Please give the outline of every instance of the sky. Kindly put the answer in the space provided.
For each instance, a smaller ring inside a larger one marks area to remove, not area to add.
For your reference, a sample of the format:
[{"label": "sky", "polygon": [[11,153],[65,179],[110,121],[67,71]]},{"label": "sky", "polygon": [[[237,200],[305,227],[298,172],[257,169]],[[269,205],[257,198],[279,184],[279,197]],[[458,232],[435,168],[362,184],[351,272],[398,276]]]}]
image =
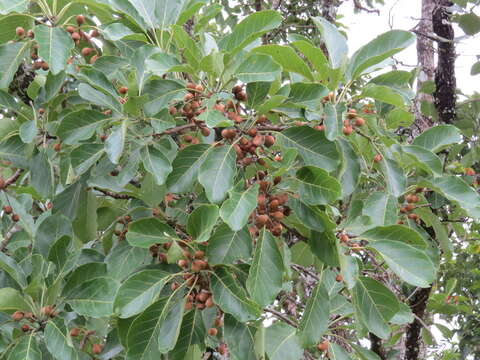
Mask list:
[{"label": "sky", "polygon": [[[352,2],[348,1],[341,6],[339,13],[346,16],[340,21],[348,27],[349,46],[352,53],[358,48],[378,35],[391,29],[390,24],[393,29],[411,30],[417,24],[420,17],[421,9],[421,0],[385,0],[385,5],[380,7],[380,15],[364,13],[354,14]],[[480,56],[480,36],[478,33],[477,36],[466,39],[462,39],[457,45],[457,49],[456,74],[458,87],[466,94],[473,94],[475,91],[480,92],[480,87],[478,83],[480,79],[480,75],[474,76],[469,75],[471,67],[477,60],[477,56]],[[413,45],[401,53],[394,57],[406,64],[414,66],[417,62],[415,45]],[[462,30],[457,27],[455,29],[455,37],[458,38],[464,35]],[[410,70],[413,68],[405,68]]]}]

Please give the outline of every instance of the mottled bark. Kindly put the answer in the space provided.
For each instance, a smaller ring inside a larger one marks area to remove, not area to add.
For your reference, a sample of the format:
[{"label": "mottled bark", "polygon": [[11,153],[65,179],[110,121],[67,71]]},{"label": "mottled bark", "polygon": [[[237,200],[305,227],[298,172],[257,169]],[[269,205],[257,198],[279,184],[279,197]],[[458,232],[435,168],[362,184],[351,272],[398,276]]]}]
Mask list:
[{"label": "mottled bark", "polygon": [[380,358],[380,359],[385,360],[387,359],[385,351],[382,344],[382,339],[372,333],[369,333],[370,345],[370,350],[377,354]]},{"label": "mottled bark", "polygon": [[410,307],[414,315],[416,316],[414,321],[408,325],[407,330],[405,346],[405,360],[417,360],[423,358],[420,355],[423,348],[423,344],[421,340],[421,330],[423,325],[419,319],[423,319],[428,301],[431,291],[431,287],[419,289],[410,300]]},{"label": "mottled bark", "polygon": [[416,27],[417,41],[417,58],[418,66],[417,89],[417,94],[415,100],[415,121],[412,127],[412,138],[416,137],[425,130],[433,125],[433,117],[422,114],[421,109],[422,103],[433,104],[434,100],[431,94],[421,92],[422,87],[428,82],[433,82],[435,74],[435,61],[434,44],[430,37],[433,32],[432,16],[435,5],[435,0],[423,0],[421,6],[421,17],[419,22]]},{"label": "mottled bark", "polygon": [[454,30],[451,21],[451,12],[448,8],[454,4],[450,1],[442,0],[437,0],[438,4],[433,13],[433,30],[436,35],[444,40],[438,40],[438,58],[435,75],[436,92],[434,93],[435,103],[440,123],[451,123],[455,120],[456,114],[456,93],[455,62],[456,58],[454,38]]}]

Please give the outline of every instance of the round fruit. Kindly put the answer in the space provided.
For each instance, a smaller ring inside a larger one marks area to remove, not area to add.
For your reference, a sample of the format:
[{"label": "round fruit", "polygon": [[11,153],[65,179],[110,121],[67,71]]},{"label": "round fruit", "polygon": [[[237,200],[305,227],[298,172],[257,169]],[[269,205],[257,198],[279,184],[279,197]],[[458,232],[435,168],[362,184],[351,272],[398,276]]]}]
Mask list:
[{"label": "round fruit", "polygon": [[327,351],[329,346],[329,341],[326,340],[321,343],[317,345],[317,349],[320,351]]},{"label": "round fruit", "polygon": [[124,86],[123,86],[119,88],[119,93],[123,95],[127,93],[128,91],[128,87]]},{"label": "round fruit", "polygon": [[98,58],[98,57],[99,56],[95,55],[91,57],[89,62],[90,64],[94,64]]},{"label": "round fruit", "polygon": [[51,316],[54,312],[54,308],[51,306],[44,306],[46,307],[42,307],[41,310],[40,309],[42,315],[47,316]]},{"label": "round fruit", "polygon": [[67,29],[65,30],[71,34],[73,34],[75,31],[75,27],[71,26],[67,26],[66,28]]},{"label": "round fruit", "polygon": [[61,149],[61,143],[55,143],[53,147],[54,151],[59,152]]},{"label": "round fruit", "polygon": [[199,250],[195,252],[194,255],[195,259],[203,259],[205,257],[205,253],[203,251]]},{"label": "round fruit", "polygon": [[49,70],[49,64],[47,62],[43,62],[42,65],[42,70],[47,71]]},{"label": "round fruit", "polygon": [[16,35],[19,37],[23,37],[25,35],[25,31],[23,27],[17,27],[16,30]]},{"label": "round fruit", "polygon": [[373,160],[376,163],[380,163],[378,162],[382,161],[383,158],[381,154],[376,154]]},{"label": "round fruit", "polygon": [[357,117],[357,113],[356,109],[351,109],[347,112],[347,116],[349,119],[353,119]]},{"label": "round fruit", "polygon": [[351,135],[353,131],[353,127],[351,126],[344,126],[343,129],[343,134],[347,136]]},{"label": "round fruit", "polygon": [[340,274],[338,274],[335,279],[337,282],[342,282],[343,280],[343,276]]},{"label": "round fruit", "polygon": [[211,336],[216,336],[218,332],[219,331],[215,328],[211,328],[208,330],[208,334]]},{"label": "round fruit", "polygon": [[81,35],[77,32],[73,32],[71,35],[72,40],[77,41],[79,41],[81,39]]},{"label": "round fruit", "polygon": [[92,353],[95,354],[100,354],[103,350],[103,345],[99,344],[93,344],[92,347]]},{"label": "round fruit", "polygon": [[475,176],[476,174],[474,169],[472,168],[466,168],[465,171],[465,175],[470,176]]},{"label": "round fruit", "polygon": [[19,321],[23,319],[24,317],[24,313],[21,311],[17,311],[12,314],[12,319],[15,321]]},{"label": "round fruit", "polygon": [[203,85],[199,84],[195,87],[195,91],[196,90],[199,92],[203,92],[204,90],[204,89]]},{"label": "round fruit", "polygon": [[20,220],[20,216],[18,214],[14,214],[11,216],[11,220],[14,222],[18,222]]},{"label": "round fruit", "polygon": [[70,331],[70,335],[71,337],[75,337],[79,335],[80,333],[80,329],[78,328],[72,328]]},{"label": "round fruit", "polygon": [[184,259],[182,259],[177,262],[178,266],[182,267],[183,268],[187,267],[189,263],[188,260]]},{"label": "round fruit", "polygon": [[23,332],[28,332],[30,329],[29,325],[25,324],[21,326],[21,328]]},{"label": "round fruit", "polygon": [[357,118],[354,123],[356,125],[354,126],[360,127],[364,125],[365,125],[365,119],[361,118]]},{"label": "round fruit", "polygon": [[410,213],[408,216],[408,218],[415,221],[418,220],[418,215],[414,213]]},{"label": "round fruit", "polygon": [[77,15],[76,17],[76,21],[79,26],[80,26],[85,23],[85,17],[82,15]]},{"label": "round fruit", "polygon": [[201,132],[203,136],[208,137],[210,134],[211,133],[210,129],[209,129],[205,127],[203,127],[202,129],[201,127]]},{"label": "round fruit", "polygon": [[30,29],[29,31],[28,29],[27,36],[32,39],[35,37],[34,34],[33,30]]},{"label": "round fruit", "polygon": [[340,241],[344,243],[347,243],[350,239],[348,235],[346,234],[341,234],[340,237]]},{"label": "round fruit", "polygon": [[266,147],[270,147],[274,145],[275,141],[276,140],[274,136],[270,135],[266,135],[268,136],[265,136],[265,140],[264,143]]},{"label": "round fruit", "polygon": [[10,214],[14,211],[13,210],[11,206],[10,205],[7,205],[3,206],[3,209],[5,213],[9,215]]},{"label": "round fruit", "polygon": [[210,296],[205,302],[206,307],[209,308],[213,307],[215,305],[212,297]]},{"label": "round fruit", "polygon": [[90,55],[94,50],[92,48],[86,47],[87,48],[83,48],[81,52],[82,55],[85,56],[85,57]]}]

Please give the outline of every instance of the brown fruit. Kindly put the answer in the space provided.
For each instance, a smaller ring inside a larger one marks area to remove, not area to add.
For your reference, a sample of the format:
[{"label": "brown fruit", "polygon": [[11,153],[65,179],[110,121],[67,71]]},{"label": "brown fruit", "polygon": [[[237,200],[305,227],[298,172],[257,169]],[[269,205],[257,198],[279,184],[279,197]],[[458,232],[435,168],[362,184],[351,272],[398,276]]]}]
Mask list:
[{"label": "brown fruit", "polygon": [[51,306],[44,306],[46,307],[42,307],[40,311],[42,315],[49,317],[50,316],[54,313],[54,308]]},{"label": "brown fruit", "polygon": [[127,93],[128,91],[128,87],[124,86],[120,87],[118,91],[119,91],[119,93],[123,95]]},{"label": "brown fruit", "polygon": [[71,26],[67,26],[66,29],[66,31],[70,33],[71,34],[73,34],[75,31],[76,30],[75,27],[74,27],[70,25]]},{"label": "brown fruit", "polygon": [[237,99],[237,100],[242,101],[246,101],[247,99],[247,94],[244,92],[242,91],[236,94],[235,95]]},{"label": "brown fruit", "polygon": [[361,118],[357,118],[354,123],[355,126],[360,127],[364,125],[365,125],[365,119]]},{"label": "brown fruit", "polygon": [[35,35],[34,34],[33,30],[29,29],[31,30],[28,30],[27,35],[29,38],[33,39]]},{"label": "brown fruit", "polygon": [[199,92],[203,92],[204,90],[204,89],[203,85],[199,84],[197,86],[196,84],[195,90],[197,90]]},{"label": "brown fruit", "polygon": [[28,332],[30,329],[29,325],[25,324],[23,326],[22,324],[21,330],[24,332]]},{"label": "brown fruit", "polygon": [[194,97],[195,96],[191,93],[187,93],[184,97],[184,101],[187,102],[191,101]]},{"label": "brown fruit", "polygon": [[420,193],[424,191],[424,188],[422,187],[417,187],[415,190],[416,193]]},{"label": "brown fruit", "polygon": [[23,37],[25,35],[25,31],[23,27],[17,27],[16,30],[16,35],[19,37]]},{"label": "brown fruit", "polygon": [[265,140],[264,142],[266,147],[270,147],[274,145],[275,141],[275,137],[271,135],[267,135],[266,137],[265,135]]},{"label": "brown fruit", "polygon": [[380,163],[378,162],[382,161],[383,158],[381,154],[376,154],[373,160],[376,163]]},{"label": "brown fruit", "polygon": [[409,203],[415,203],[419,202],[420,198],[416,195],[412,194],[410,194],[406,196],[406,201]]},{"label": "brown fruit", "polygon": [[208,308],[210,308],[214,306],[215,305],[212,297],[211,296],[207,298],[205,302],[205,306]]},{"label": "brown fruit", "polygon": [[252,140],[252,144],[258,147],[259,146],[261,146],[264,142],[264,136],[260,135],[256,135]]},{"label": "brown fruit", "polygon": [[317,345],[317,348],[318,350],[323,352],[328,350],[329,345],[329,341],[326,340],[321,343]]},{"label": "brown fruit", "polygon": [[94,64],[98,58],[98,57],[97,55],[93,55],[90,59],[89,63],[92,64]]},{"label": "brown fruit", "polygon": [[353,127],[349,125],[348,126],[344,126],[343,129],[343,134],[347,136],[351,135],[353,131]]},{"label": "brown fruit", "polygon": [[103,345],[99,344],[93,344],[92,347],[92,353],[97,355],[101,353],[103,350]]},{"label": "brown fruit", "polygon": [[278,185],[282,180],[281,176],[276,176],[278,177],[275,177],[273,181],[274,185]]},{"label": "brown fruit", "polygon": [[414,213],[410,213],[408,216],[408,218],[415,221],[418,220],[418,215]]},{"label": "brown fruit", "polygon": [[284,218],[284,213],[281,211],[277,211],[272,214],[274,215],[272,215],[275,220],[280,221]]},{"label": "brown fruit", "polygon": [[256,217],[255,224],[258,228],[262,228],[268,222],[269,218],[267,215],[259,215]]},{"label": "brown fruit", "polygon": [[0,176],[0,190],[2,190],[6,188],[6,183],[3,177]]},{"label": "brown fruit", "polygon": [[349,236],[346,234],[341,234],[339,238],[341,242],[346,243],[350,240]]},{"label": "brown fruit", "polygon": [[75,337],[79,335],[80,333],[80,329],[78,328],[72,328],[70,331],[70,335],[71,337]]},{"label": "brown fruit", "polygon": [[77,32],[73,32],[71,35],[72,40],[77,41],[79,41],[81,39],[81,35]]},{"label": "brown fruit", "polygon": [[202,292],[198,294],[197,293],[196,300],[203,303],[208,299],[210,295],[206,292]]},{"label": "brown fruit", "polygon": [[3,206],[3,208],[4,212],[8,215],[12,213],[13,211],[12,207],[10,205],[7,205]]},{"label": "brown fruit", "polygon": [[184,309],[187,311],[192,309],[193,308],[193,304],[192,301],[187,301],[185,304]]},{"label": "brown fruit", "polygon": [[243,88],[241,85],[237,85],[233,87],[232,92],[232,93],[236,94],[241,92]]},{"label": "brown fruit", "polygon": [[199,250],[195,252],[194,255],[195,259],[203,259],[205,257],[205,253],[203,251]]},{"label": "brown fruit", "polygon": [[223,326],[223,321],[221,317],[216,317],[215,320],[214,324],[216,328]]},{"label": "brown fruit", "polygon": [[356,109],[351,109],[347,112],[347,116],[349,119],[353,119],[357,117],[357,113]]},{"label": "brown fruit", "polygon": [[280,203],[279,203],[278,199],[274,199],[270,201],[269,206],[270,211],[275,211],[277,210]]},{"label": "brown fruit", "polygon": [[43,62],[42,65],[42,70],[47,71],[49,70],[49,64],[47,62]]},{"label": "brown fruit", "polygon": [[411,204],[407,204],[405,207],[405,208],[407,211],[411,211],[415,209],[415,205]]},{"label": "brown fruit", "polygon": [[15,311],[12,315],[12,320],[17,321],[19,321],[23,319],[24,317],[24,313],[21,311]]},{"label": "brown fruit", "polygon": [[401,207],[400,210],[400,212],[404,214],[408,212],[407,208],[405,207]]},{"label": "brown fruit", "polygon": [[170,115],[175,116],[177,114],[177,110],[174,106],[170,106],[169,109],[169,111]]},{"label": "brown fruit", "polygon": [[203,260],[197,259],[192,262],[191,270],[194,272],[198,272],[205,269],[207,267],[207,263]]},{"label": "brown fruit", "polygon": [[256,121],[256,123],[260,124],[264,123],[268,121],[268,118],[264,115],[262,115],[258,117]]},{"label": "brown fruit", "polygon": [[76,21],[79,26],[80,26],[85,23],[85,17],[82,15],[77,15],[76,17]]},{"label": "brown fruit", "polygon": [[20,216],[18,214],[14,214],[11,216],[11,220],[14,222],[18,222],[20,220]]},{"label": "brown fruit", "polygon": [[91,32],[90,36],[95,38],[99,36],[99,32],[95,29]]},{"label": "brown fruit", "polygon": [[186,141],[187,143],[191,143],[193,139],[193,136],[189,135],[185,135],[183,138],[185,142]]},{"label": "brown fruit", "polygon": [[271,230],[272,235],[276,236],[280,236],[282,234],[283,226],[280,224],[278,224],[274,226]]},{"label": "brown fruit", "polygon": [[185,259],[181,259],[177,261],[178,266],[179,266],[183,268],[187,267],[189,263],[189,261]]},{"label": "brown fruit", "polygon": [[218,332],[219,331],[215,328],[211,328],[208,330],[208,334],[211,336],[216,336]]},{"label": "brown fruit", "polygon": [[87,47],[82,49],[81,54],[86,57],[87,56],[89,56],[94,50],[94,49]]},{"label": "brown fruit", "polygon": [[340,274],[338,274],[335,279],[337,282],[342,282],[343,280],[343,276]]},{"label": "brown fruit", "polygon": [[54,151],[59,152],[61,149],[61,143],[55,143],[53,147]]},{"label": "brown fruit", "polygon": [[202,129],[201,127],[201,132],[203,136],[208,137],[211,133],[210,129],[209,129],[205,127],[203,127]]},{"label": "brown fruit", "polygon": [[228,351],[227,345],[224,343],[223,343],[219,345],[217,350],[220,355],[226,355]]},{"label": "brown fruit", "polygon": [[465,175],[470,176],[475,176],[476,174],[474,169],[472,168],[466,168],[465,171]]}]

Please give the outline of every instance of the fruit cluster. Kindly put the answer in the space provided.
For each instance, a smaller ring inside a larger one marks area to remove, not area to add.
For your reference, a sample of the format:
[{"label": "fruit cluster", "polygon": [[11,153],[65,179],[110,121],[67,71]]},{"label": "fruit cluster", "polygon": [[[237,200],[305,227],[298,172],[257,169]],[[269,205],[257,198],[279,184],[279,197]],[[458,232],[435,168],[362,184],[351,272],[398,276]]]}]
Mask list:
[{"label": "fruit cluster", "polygon": [[264,227],[270,231],[275,236],[281,236],[283,229],[282,220],[291,213],[291,209],[286,204],[288,201],[288,193],[273,193],[274,186],[279,184],[283,179],[279,176],[276,177],[271,181],[266,180],[267,171],[258,171],[256,175],[256,181],[258,181],[260,188],[260,192],[257,199],[257,206],[255,211],[250,216],[250,220],[252,224],[249,228],[252,237],[258,236],[259,230]]},{"label": "fruit cluster", "polygon": [[11,215],[11,219],[13,222],[17,222],[20,220],[20,216],[18,214],[14,213],[12,207],[9,205],[4,205],[2,208],[5,214],[10,215]]},{"label": "fruit cluster", "polygon": [[[416,207],[414,204],[420,202],[420,197],[416,194],[423,192],[424,190],[423,188],[419,187],[417,187],[414,193],[409,194],[405,196],[406,205],[405,203],[400,209],[400,213],[403,214],[407,214],[407,217],[412,220],[416,221],[419,219],[418,215],[412,212]],[[400,223],[404,223],[401,221],[400,219]]]},{"label": "fruit cluster", "polygon": [[[91,39],[99,36],[99,32],[95,29],[87,33],[80,28],[84,25],[86,20],[83,15],[77,15],[76,18],[77,27],[70,25],[66,27],[66,31],[71,34],[70,35],[76,46],[79,46],[83,39],[87,44],[92,44]],[[97,50],[89,45],[82,48],[81,55],[86,58],[90,57],[88,61],[91,64],[95,63],[98,57]],[[69,63],[73,63],[73,58],[70,58]]]},{"label": "fruit cluster", "polygon": [[101,354],[103,350],[104,347],[105,346],[97,342],[93,342],[92,336],[95,334],[95,330],[88,330],[76,327],[75,327],[71,329],[69,334],[73,338],[83,335],[84,339],[82,341],[80,346],[83,347],[86,342],[87,341],[91,343],[91,354],[96,355]]}]

